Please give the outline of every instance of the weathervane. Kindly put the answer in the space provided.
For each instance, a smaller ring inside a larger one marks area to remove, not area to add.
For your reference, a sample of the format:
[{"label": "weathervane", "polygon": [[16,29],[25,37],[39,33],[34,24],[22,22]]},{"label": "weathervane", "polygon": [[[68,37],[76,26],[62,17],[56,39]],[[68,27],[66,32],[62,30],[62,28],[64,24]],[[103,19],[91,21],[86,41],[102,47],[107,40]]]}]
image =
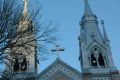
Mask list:
[{"label": "weathervane", "polygon": [[56,48],[51,50],[52,52],[56,52],[57,54],[57,58],[59,58],[59,52],[66,50],[64,48],[60,48],[60,45],[56,45]]}]

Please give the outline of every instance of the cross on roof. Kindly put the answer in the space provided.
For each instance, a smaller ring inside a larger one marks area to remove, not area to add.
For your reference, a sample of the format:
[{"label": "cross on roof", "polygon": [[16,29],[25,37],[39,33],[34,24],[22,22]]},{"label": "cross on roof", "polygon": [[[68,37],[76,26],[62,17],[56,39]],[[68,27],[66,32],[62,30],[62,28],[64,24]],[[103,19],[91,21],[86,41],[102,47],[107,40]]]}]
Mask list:
[{"label": "cross on roof", "polygon": [[51,50],[52,52],[56,52],[57,54],[57,58],[59,58],[59,52],[66,50],[64,48],[60,48],[60,45],[56,45],[56,48]]}]

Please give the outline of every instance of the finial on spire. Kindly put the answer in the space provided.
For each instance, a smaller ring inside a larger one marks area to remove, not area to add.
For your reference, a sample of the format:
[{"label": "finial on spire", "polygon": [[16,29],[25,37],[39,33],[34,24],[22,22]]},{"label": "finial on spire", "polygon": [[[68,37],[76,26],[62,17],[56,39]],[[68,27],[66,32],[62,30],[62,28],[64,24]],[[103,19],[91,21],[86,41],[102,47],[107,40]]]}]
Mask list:
[{"label": "finial on spire", "polygon": [[92,11],[88,2],[88,0],[84,0],[85,5],[84,16],[93,16],[93,15]]},{"label": "finial on spire", "polygon": [[28,15],[28,1],[30,0],[23,0],[24,2],[24,4],[23,15],[26,16]]},{"label": "finial on spire", "polygon": [[107,34],[104,26],[104,22],[105,21],[101,20],[101,23],[103,27],[103,31],[104,39],[107,40],[108,40]]}]

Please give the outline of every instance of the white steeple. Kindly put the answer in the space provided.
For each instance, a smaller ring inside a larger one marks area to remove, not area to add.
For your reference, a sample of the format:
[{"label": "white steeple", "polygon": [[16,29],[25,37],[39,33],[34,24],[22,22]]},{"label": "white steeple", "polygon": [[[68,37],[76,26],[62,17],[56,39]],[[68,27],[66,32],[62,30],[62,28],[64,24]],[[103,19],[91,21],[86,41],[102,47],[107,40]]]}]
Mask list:
[{"label": "white steeple", "polygon": [[[93,13],[88,2],[88,0],[84,0],[85,5],[84,6],[84,13],[80,22],[80,35],[79,39],[80,45],[80,51],[81,67],[81,71],[84,73],[98,73],[102,70],[103,70],[103,74],[105,74],[105,70],[110,72],[111,70],[115,68],[114,65],[113,61],[112,56],[111,50],[109,42],[106,31],[105,30],[104,23],[102,20],[101,23],[103,27],[103,36],[102,34],[99,28],[99,27],[98,23],[97,18]],[[93,70],[97,70],[97,72],[96,72]],[[88,79],[83,79],[86,80]]]},{"label": "white steeple", "polygon": [[[6,71],[9,71],[11,76],[12,75],[14,74],[14,77],[13,75],[11,80],[19,80],[17,79],[22,80],[26,79],[24,80],[26,80],[30,78],[34,78],[35,78],[35,77],[37,73],[37,56],[36,47],[36,43],[35,41],[31,41],[32,40],[34,39],[34,35],[24,35],[24,37],[16,37],[16,41],[18,38],[19,42],[18,40],[19,43],[17,44],[22,43],[24,43],[30,39],[29,41],[30,41],[32,42],[29,42],[30,45],[27,45],[27,44],[23,46],[20,47],[18,46],[12,49],[10,49],[10,53],[14,54],[16,55],[11,55],[9,53],[8,56],[10,55],[11,59],[13,60],[8,60],[8,64],[10,65],[10,69],[7,65]],[[23,0],[24,2],[23,14],[19,23],[17,31],[20,32],[18,31],[22,32],[21,31],[26,29],[27,28],[31,26],[31,27],[33,26],[32,23],[31,23],[27,21],[28,13],[28,0]],[[31,44],[33,46],[30,46]],[[33,80],[35,79],[31,79]]]},{"label": "white steeple", "polygon": [[23,0],[24,2],[23,15],[24,17],[28,15],[28,1],[30,0]]},{"label": "white steeple", "polygon": [[23,6],[23,11],[20,22],[19,21],[19,26],[18,31],[20,30],[24,30],[29,26],[27,25],[31,25],[30,21],[28,19],[29,15],[28,17],[28,1],[30,0],[23,0],[24,5]]}]

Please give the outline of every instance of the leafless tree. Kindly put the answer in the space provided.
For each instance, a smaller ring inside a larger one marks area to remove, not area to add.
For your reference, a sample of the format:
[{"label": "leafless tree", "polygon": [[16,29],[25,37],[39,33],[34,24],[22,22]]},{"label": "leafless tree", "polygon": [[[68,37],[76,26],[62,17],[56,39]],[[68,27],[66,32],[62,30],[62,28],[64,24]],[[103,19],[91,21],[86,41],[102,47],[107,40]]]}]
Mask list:
[{"label": "leafless tree", "polygon": [[[9,55],[15,56],[15,54],[17,50],[13,50],[18,48],[26,50],[27,51],[29,55],[28,48],[29,50],[32,48],[29,48],[34,46],[37,47],[38,55],[38,57],[46,53],[47,53],[47,45],[54,42],[56,39],[55,35],[54,34],[56,30],[57,25],[53,25],[52,22],[50,24],[46,25],[45,25],[40,21],[41,19],[40,7],[37,9],[33,9],[29,12],[29,16],[25,17],[27,16],[23,15],[23,10],[21,8],[20,4],[18,4],[18,1],[20,0],[0,0],[0,63],[5,63],[3,64],[10,66],[5,62],[5,58],[6,59],[10,60],[8,56],[6,56],[7,54],[6,50],[10,49],[13,52]],[[35,43],[36,44],[31,44],[31,43]]]}]

